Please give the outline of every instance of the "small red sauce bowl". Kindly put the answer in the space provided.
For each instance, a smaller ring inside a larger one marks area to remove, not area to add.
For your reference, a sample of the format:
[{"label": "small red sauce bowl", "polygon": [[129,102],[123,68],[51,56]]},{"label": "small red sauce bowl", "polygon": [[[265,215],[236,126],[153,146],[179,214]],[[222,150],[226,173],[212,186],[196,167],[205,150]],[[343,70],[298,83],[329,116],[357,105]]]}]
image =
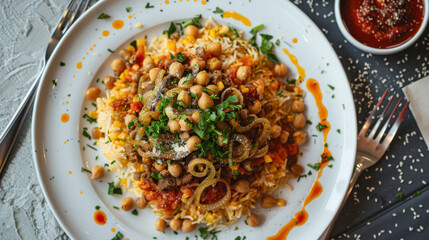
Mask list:
[{"label": "small red sauce bowl", "polygon": [[[429,7],[429,0],[404,0],[408,3],[417,3],[408,9],[411,12],[406,12],[403,7],[397,9],[402,12],[404,17],[411,21],[396,28],[397,25],[391,26],[385,26],[390,22],[395,20],[402,21],[401,18],[394,18],[395,15],[391,15],[391,18],[386,20],[385,16],[376,12],[371,12],[372,16],[367,12],[361,10],[366,8],[360,8],[354,12],[353,7],[361,7],[363,2],[378,4],[377,1],[365,0],[335,0],[335,15],[338,27],[346,39],[353,45],[362,51],[378,55],[386,55],[399,52],[411,46],[422,34],[425,30],[428,22],[429,16],[428,5]],[[379,18],[385,20],[381,22],[373,19],[380,16],[384,16]],[[370,16],[371,22],[365,21],[365,16]],[[420,1],[423,9],[415,7]],[[390,31],[386,31],[383,27],[387,28],[391,27]],[[395,1],[390,0],[390,3],[395,4]],[[376,11],[372,7],[370,11]],[[407,29],[400,27],[410,27]],[[416,22],[420,23],[419,27]],[[389,10],[392,8],[384,8]],[[396,33],[401,32],[400,35]]]}]

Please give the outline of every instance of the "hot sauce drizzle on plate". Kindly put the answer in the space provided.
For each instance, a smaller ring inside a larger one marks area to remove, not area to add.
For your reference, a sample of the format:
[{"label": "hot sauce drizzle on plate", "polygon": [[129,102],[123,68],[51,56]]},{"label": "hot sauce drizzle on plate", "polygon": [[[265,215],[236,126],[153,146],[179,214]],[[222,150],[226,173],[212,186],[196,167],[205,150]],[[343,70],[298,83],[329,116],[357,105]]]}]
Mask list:
[{"label": "hot sauce drizzle on plate", "polygon": [[[329,147],[325,144],[323,150],[319,164],[320,164],[320,169],[308,195],[305,200],[303,205],[301,211],[297,212],[291,220],[287,224],[282,227],[276,235],[268,237],[266,240],[282,240],[286,239],[290,231],[296,226],[301,226],[306,222],[308,218],[308,214],[305,208],[309,203],[319,196],[323,192],[323,188],[320,182],[318,181],[322,174],[324,168],[327,166],[332,155],[328,148]],[[306,82],[306,86],[309,91],[313,96],[316,102],[317,107],[320,120],[320,125],[325,127],[321,130],[324,136],[324,144],[327,140],[327,136],[330,130],[330,124],[327,120],[328,113],[327,108],[323,105],[322,100],[322,95],[319,84],[315,79],[309,78]],[[293,55],[286,49],[282,49],[289,57],[293,64],[297,67],[299,75],[298,79],[304,80],[305,75],[305,70],[300,66],[298,64],[297,58]]]},{"label": "hot sauce drizzle on plate", "polygon": [[232,11],[226,11],[223,13],[223,17],[225,18],[229,18],[231,17],[236,20],[241,22],[246,26],[251,26],[251,23],[249,19],[242,15],[236,12]]},{"label": "hot sauce drizzle on plate", "polygon": [[102,225],[103,225],[107,222],[107,218],[106,214],[102,211],[101,210],[97,210],[96,212],[95,210],[94,216],[94,220],[97,224]]}]

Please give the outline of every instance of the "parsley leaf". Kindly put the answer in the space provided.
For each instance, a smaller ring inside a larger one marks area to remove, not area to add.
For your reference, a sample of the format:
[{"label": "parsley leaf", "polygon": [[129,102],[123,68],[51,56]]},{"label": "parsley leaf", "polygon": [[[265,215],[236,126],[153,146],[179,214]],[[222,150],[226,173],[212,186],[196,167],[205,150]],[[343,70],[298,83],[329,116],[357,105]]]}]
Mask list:
[{"label": "parsley leaf", "polygon": [[106,19],[110,18],[110,15],[103,13],[102,13],[96,18],[99,19]]},{"label": "parsley leaf", "polygon": [[163,31],[163,34],[167,33],[168,35],[168,37],[170,37],[172,33],[173,34],[177,30],[175,25],[172,21],[168,29]]},{"label": "parsley leaf", "polygon": [[163,178],[161,174],[159,173],[152,172],[151,175],[151,177],[155,179],[159,179]]},{"label": "parsley leaf", "polygon": [[117,189],[114,185],[114,182],[111,182],[107,184],[109,185],[108,189],[108,194],[110,195],[115,194],[119,194],[121,195],[122,194],[122,190],[119,186]]},{"label": "parsley leaf", "polygon": [[186,57],[180,52],[176,54],[176,57],[178,62],[182,63],[186,61]]},{"label": "parsley leaf", "polygon": [[145,7],[145,8],[149,9],[147,8],[154,8],[154,7],[152,4],[151,6],[149,2],[148,2]]}]

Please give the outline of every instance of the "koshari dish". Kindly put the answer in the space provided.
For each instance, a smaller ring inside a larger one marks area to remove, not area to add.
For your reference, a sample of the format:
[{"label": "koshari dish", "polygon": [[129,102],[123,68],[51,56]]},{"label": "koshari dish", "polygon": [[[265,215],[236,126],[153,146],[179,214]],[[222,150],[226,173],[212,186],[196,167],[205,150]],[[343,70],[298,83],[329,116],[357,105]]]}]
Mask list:
[{"label": "koshari dish", "polygon": [[[97,95],[97,111],[89,115],[96,118],[99,126],[92,129],[92,135],[109,161],[109,171],[116,171],[117,182],[109,184],[109,193],[121,193],[122,189],[135,194],[135,199],[128,197],[121,200],[121,209],[128,212],[135,205],[139,208],[151,207],[158,218],[155,224],[155,230],[165,231],[167,224],[175,231],[190,232],[200,223],[212,228],[233,223],[247,214],[246,223],[253,227],[259,225],[259,217],[251,212],[260,196],[262,208],[285,206],[286,202],[270,195],[279,187],[286,186],[289,177],[298,177],[304,169],[298,164],[299,148],[306,140],[307,134],[301,130],[306,124],[304,113],[303,92],[299,86],[299,80],[287,79],[288,69],[284,64],[276,63],[277,59],[260,53],[256,47],[254,40],[241,38],[243,33],[224,25],[212,25],[209,21],[203,28],[195,20],[184,26],[184,35],[168,31],[159,37],[155,37],[149,45],[142,39],[134,40],[127,49],[119,50],[119,58],[110,63],[115,76],[105,76],[104,84],[107,89],[105,97],[100,97],[100,92],[93,88],[87,90],[87,99],[93,99]],[[98,179],[104,176],[104,167],[94,166],[92,179]],[[271,36],[264,34],[264,41],[271,40]],[[255,39],[258,30],[253,30]]]}]

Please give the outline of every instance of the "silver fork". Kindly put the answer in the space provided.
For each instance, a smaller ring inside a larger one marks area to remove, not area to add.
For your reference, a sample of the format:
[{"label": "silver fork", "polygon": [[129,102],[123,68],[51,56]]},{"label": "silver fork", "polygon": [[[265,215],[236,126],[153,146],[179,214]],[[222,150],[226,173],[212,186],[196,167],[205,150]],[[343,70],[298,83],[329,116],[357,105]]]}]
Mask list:
[{"label": "silver fork", "polygon": [[68,6],[50,39],[48,44],[43,62],[43,67],[33,84],[9,122],[8,124],[0,136],[0,174],[1,174],[8,160],[22,127],[29,112],[32,107],[35,96],[35,93],[46,64],[59,41],[68,30],[75,20],[78,19],[87,8],[90,0],[71,0]]},{"label": "silver fork", "polygon": [[[388,91],[386,90],[373,110],[371,111],[370,115],[359,133],[357,139],[357,151],[354,172],[352,176],[345,196],[337,213],[331,223],[319,239],[320,240],[328,239],[337,218],[340,212],[352,190],[357,180],[363,171],[378,162],[384,154],[392,141],[401,123],[408,108],[409,102],[407,102],[394,122],[393,121],[396,111],[402,100],[402,98],[399,99],[387,119],[386,118],[389,110],[395,97],[393,95],[388,102],[386,107],[382,110],[382,104],[386,96]],[[377,119],[378,119],[374,125],[373,122]],[[371,131],[368,133],[371,126]]]}]

